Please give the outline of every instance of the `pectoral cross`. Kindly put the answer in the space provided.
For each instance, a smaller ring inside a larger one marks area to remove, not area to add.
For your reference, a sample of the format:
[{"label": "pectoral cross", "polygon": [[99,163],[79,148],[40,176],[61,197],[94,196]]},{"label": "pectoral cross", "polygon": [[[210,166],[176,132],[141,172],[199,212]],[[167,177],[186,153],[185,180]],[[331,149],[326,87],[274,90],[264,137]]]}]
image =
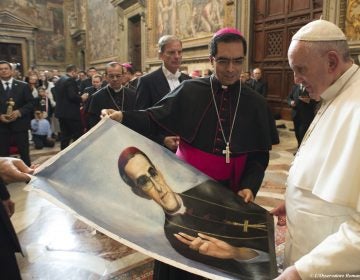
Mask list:
[{"label": "pectoral cross", "polygon": [[230,157],[231,151],[230,153],[229,141],[228,143],[227,141],[225,150],[222,151],[223,154],[225,154],[226,162],[226,163],[230,163]]}]

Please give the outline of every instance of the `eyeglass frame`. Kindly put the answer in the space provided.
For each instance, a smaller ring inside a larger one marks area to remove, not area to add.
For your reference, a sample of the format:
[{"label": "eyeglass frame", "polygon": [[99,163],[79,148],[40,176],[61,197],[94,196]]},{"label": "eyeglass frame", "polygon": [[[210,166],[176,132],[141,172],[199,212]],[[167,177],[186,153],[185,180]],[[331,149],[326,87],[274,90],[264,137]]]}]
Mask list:
[{"label": "eyeglass frame", "polygon": [[[147,172],[147,174],[141,175],[138,179],[137,177],[137,182],[135,184],[136,187],[144,191],[146,191],[152,188],[152,186],[147,186],[146,187],[147,183],[152,182],[152,179],[154,179],[158,178],[159,174],[155,167],[151,165]],[[138,182],[138,181],[140,178],[144,181],[142,182]]]},{"label": "eyeglass frame", "polygon": [[105,75],[108,76],[106,77],[112,80],[115,80],[115,78],[118,79],[120,79],[124,77],[126,75],[124,74],[109,74]]},{"label": "eyeglass frame", "polygon": [[213,56],[212,58],[219,66],[228,67],[231,62],[233,66],[238,67],[242,66],[244,62],[245,58],[244,57],[232,58],[219,57],[217,58]]}]

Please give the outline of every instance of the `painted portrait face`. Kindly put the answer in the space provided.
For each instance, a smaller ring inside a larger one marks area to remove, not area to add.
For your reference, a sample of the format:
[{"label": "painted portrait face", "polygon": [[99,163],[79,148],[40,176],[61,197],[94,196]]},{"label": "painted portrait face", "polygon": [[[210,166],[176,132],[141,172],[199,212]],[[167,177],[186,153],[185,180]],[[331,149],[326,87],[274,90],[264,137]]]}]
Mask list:
[{"label": "painted portrait face", "polygon": [[233,84],[239,80],[240,75],[242,71],[242,67],[244,59],[244,53],[243,44],[240,42],[219,42],[217,46],[217,52],[215,56],[210,58],[212,64],[214,68],[215,75],[222,85],[229,85]]},{"label": "painted portrait face", "polygon": [[171,41],[164,46],[164,50],[159,55],[161,60],[163,60],[165,66],[168,70],[174,74],[180,67],[182,59],[182,45],[180,41],[174,40],[175,41]]},{"label": "painted portrait face", "polygon": [[332,83],[331,76],[327,75],[328,71],[328,67],[329,63],[326,54],[322,55],[318,52],[313,50],[309,50],[305,42],[299,41],[292,41],[289,48],[288,53],[289,64],[294,74],[294,82],[297,84],[303,84],[305,88],[309,93],[312,98],[318,98]]},{"label": "painted portrait face", "polygon": [[141,154],[135,154],[127,163],[124,170],[128,177],[133,181],[134,185],[149,196],[167,212],[174,212],[178,210],[181,205],[177,199],[176,195],[167,184],[164,179],[161,173],[150,163],[146,157]]}]

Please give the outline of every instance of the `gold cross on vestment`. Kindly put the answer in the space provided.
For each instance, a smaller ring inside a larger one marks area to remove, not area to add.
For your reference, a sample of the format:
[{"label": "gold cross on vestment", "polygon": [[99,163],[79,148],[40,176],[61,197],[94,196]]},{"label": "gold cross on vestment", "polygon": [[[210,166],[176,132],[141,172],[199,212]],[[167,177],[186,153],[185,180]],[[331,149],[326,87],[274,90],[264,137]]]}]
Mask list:
[{"label": "gold cross on vestment", "polygon": [[225,150],[222,151],[223,154],[225,154],[226,162],[226,163],[230,163],[230,156],[231,152],[230,150],[229,143],[227,143],[226,146]]}]

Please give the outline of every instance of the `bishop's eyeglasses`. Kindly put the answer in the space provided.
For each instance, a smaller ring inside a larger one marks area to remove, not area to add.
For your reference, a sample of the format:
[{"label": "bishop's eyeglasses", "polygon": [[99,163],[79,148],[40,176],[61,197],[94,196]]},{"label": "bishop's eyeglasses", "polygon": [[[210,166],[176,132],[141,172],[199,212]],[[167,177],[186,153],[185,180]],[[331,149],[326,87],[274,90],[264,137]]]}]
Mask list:
[{"label": "bishop's eyeglasses", "polygon": [[119,79],[123,78],[124,76],[124,74],[108,74],[107,77],[112,80]]},{"label": "bishop's eyeglasses", "polygon": [[244,59],[243,57],[235,58],[231,58],[217,57],[219,58],[213,57],[214,60],[218,65],[223,66],[228,66],[232,63],[233,66],[238,67],[242,65],[244,61]]}]

